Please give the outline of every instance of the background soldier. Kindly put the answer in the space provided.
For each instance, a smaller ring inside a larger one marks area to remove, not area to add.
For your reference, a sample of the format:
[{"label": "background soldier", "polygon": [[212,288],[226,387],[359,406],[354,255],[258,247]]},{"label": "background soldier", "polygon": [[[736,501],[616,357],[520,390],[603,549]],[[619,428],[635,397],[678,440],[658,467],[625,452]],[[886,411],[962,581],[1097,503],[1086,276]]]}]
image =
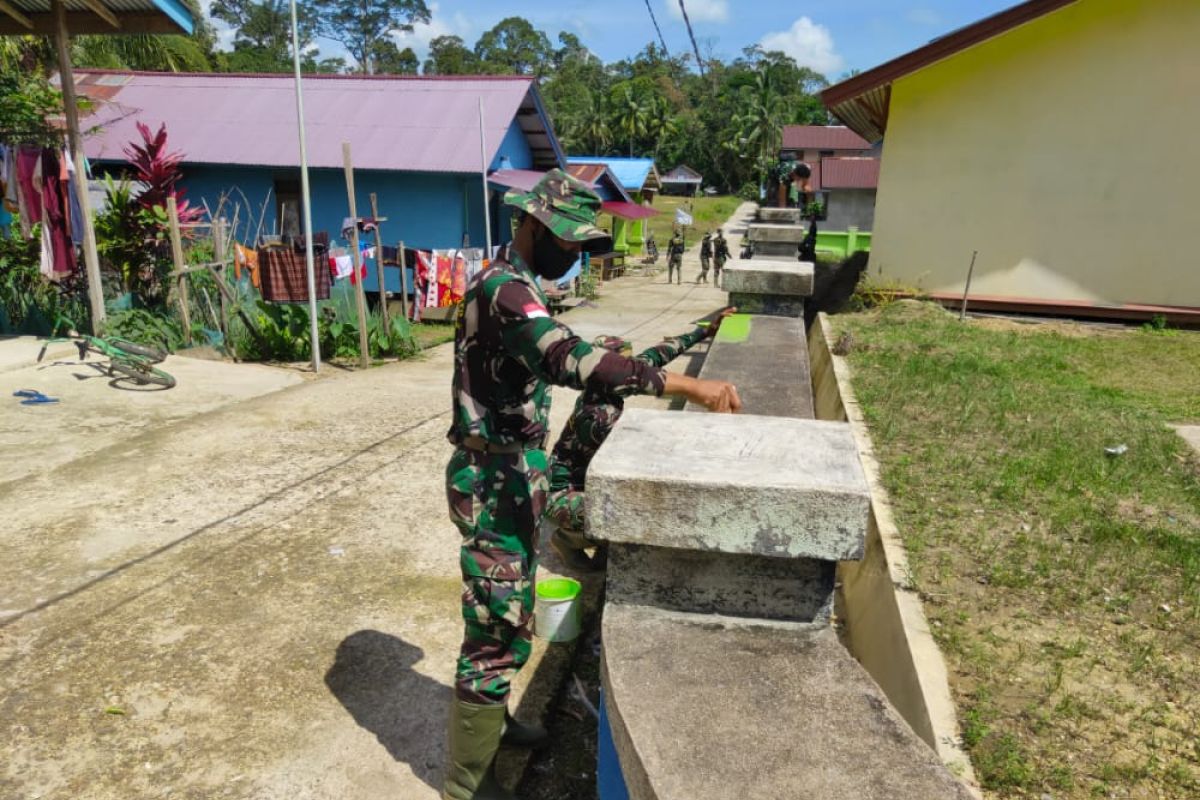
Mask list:
[{"label": "background soldier", "polygon": [[702,282],[707,284],[707,275],[710,268],[713,251],[712,236],[711,232],[706,232],[703,237],[700,251],[701,267],[701,271],[696,281],[697,285]]},{"label": "background soldier", "polygon": [[668,283],[671,282],[672,274],[678,277],[677,283],[681,283],[682,275],[682,258],[685,248],[685,243],[682,235],[680,231],[676,230],[668,246]]},{"label": "background soldier", "polygon": [[545,730],[518,724],[506,711],[511,681],[530,656],[535,567],[534,534],[545,506],[547,458],[542,446],[549,427],[550,383],[572,387],[599,386],[618,396],[642,393],[681,395],[713,411],[732,412],[741,409],[735,388],[726,382],[689,378],[588,345],[551,317],[537,279],[559,280],[585,250],[603,253],[611,248],[611,238],[594,224],[601,200],[580,181],[555,168],[528,193],[509,191],[504,202],[519,210],[520,223],[506,251],[471,281],[455,321],[455,362],[452,386],[453,421],[447,437],[456,448],[446,468],[446,486],[450,517],[461,533],[462,615],[466,626],[455,677],[455,696],[449,724],[450,752],[443,800],[516,800],[495,781],[492,762],[501,742],[529,745],[545,738]]},{"label": "background soldier", "polygon": [[[549,493],[545,517],[556,526],[550,542],[566,564],[575,569],[597,569],[603,567],[603,558],[599,553],[590,560],[583,551],[598,544],[586,536],[584,521],[584,494],[586,473],[592,459],[611,431],[623,412],[624,399],[599,388],[588,387],[580,396],[552,452],[549,470]],[[662,367],[701,341],[715,335],[723,318],[735,312],[731,307],[711,316],[709,325],[675,337],[670,337],[632,358],[655,367]],[[626,355],[632,352],[631,344],[619,337],[608,336],[595,339],[593,345]]]},{"label": "background soldier", "polygon": [[723,235],[723,230],[719,228],[713,242],[714,248],[714,259],[713,263],[714,271],[714,276],[713,285],[718,288],[721,288],[721,272],[727,260],[730,256],[727,242]]}]

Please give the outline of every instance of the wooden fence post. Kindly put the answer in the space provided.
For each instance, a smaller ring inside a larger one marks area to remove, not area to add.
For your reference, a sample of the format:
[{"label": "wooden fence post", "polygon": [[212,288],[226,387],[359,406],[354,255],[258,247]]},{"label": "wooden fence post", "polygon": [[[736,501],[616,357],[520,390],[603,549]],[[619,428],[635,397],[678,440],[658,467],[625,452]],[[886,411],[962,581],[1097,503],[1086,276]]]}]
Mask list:
[{"label": "wooden fence post", "polygon": [[185,264],[181,240],[180,227],[176,199],[173,195],[167,199],[169,230],[172,254],[176,278],[176,291],[180,307],[180,313],[183,330],[183,337],[185,344],[190,346],[192,342],[188,289]]},{"label": "wooden fence post", "polygon": [[[226,220],[222,217],[218,217],[213,224],[214,250],[214,260],[217,264],[216,269],[223,279],[227,277],[226,266]],[[228,349],[229,327],[229,319],[228,302],[223,291],[218,292],[220,304],[220,317],[221,331],[224,338],[226,348]]]},{"label": "wooden fence post", "polygon": [[[398,247],[401,272],[402,306],[403,313],[406,320],[410,320],[410,310],[408,300],[407,267],[406,259],[405,242],[401,240]],[[417,301],[414,295],[414,303]]]},{"label": "wooden fence post", "polygon": [[356,304],[359,327],[360,353],[360,366],[364,368],[369,366],[370,361],[367,326],[366,300],[362,277],[362,256],[359,248],[358,223],[350,142],[343,142],[344,168],[348,194],[351,223],[351,235],[353,266],[354,272],[353,277],[356,288]]},{"label": "wooden fence post", "polygon": [[377,197],[376,193],[370,193],[369,197],[373,219],[375,220],[374,235],[376,246],[376,255],[375,262],[377,270],[377,279],[379,292],[381,316],[384,331],[390,337],[390,313],[388,308],[384,266],[384,260],[380,218],[378,210]]}]

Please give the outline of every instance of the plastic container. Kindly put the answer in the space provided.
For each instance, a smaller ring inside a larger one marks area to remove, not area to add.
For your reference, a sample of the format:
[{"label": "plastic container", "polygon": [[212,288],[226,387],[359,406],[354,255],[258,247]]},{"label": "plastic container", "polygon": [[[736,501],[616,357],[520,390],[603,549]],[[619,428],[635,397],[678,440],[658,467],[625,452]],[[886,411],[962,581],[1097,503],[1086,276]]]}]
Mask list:
[{"label": "plastic container", "polygon": [[552,642],[568,642],[573,640],[580,634],[580,612],[578,600],[582,585],[576,580],[569,578],[552,578],[537,583],[535,594],[535,632],[539,637]]}]

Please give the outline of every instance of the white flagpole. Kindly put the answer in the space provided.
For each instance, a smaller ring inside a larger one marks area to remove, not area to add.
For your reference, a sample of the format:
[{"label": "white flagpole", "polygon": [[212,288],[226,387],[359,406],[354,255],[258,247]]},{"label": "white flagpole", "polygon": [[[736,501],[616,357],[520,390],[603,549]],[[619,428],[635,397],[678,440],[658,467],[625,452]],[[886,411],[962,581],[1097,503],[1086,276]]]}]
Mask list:
[{"label": "white flagpole", "polygon": [[320,368],[320,359],[313,243],[313,235],[305,126],[301,81],[301,66],[298,36],[297,9],[296,0],[290,0],[291,30],[292,41],[299,141],[301,165],[301,191],[304,217],[305,249],[310,318],[310,336],[313,371],[318,372]]},{"label": "white flagpole", "polygon": [[486,151],[486,140],[484,124],[484,108],[483,99],[481,95],[478,100],[481,155],[481,170],[485,224],[485,235],[486,247],[484,259],[489,261],[492,257],[492,244],[490,226],[490,210],[488,180],[488,167]]}]

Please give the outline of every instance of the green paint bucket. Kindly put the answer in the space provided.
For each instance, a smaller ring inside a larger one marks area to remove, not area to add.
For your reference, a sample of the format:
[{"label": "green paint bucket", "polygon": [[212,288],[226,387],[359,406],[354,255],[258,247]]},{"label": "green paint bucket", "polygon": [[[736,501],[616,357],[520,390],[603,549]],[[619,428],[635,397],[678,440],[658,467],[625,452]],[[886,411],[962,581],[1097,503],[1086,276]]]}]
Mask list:
[{"label": "green paint bucket", "polygon": [[580,633],[580,613],[578,600],[582,585],[572,578],[551,578],[537,583],[535,597],[535,632],[539,637],[552,642],[566,642],[574,640]]}]

